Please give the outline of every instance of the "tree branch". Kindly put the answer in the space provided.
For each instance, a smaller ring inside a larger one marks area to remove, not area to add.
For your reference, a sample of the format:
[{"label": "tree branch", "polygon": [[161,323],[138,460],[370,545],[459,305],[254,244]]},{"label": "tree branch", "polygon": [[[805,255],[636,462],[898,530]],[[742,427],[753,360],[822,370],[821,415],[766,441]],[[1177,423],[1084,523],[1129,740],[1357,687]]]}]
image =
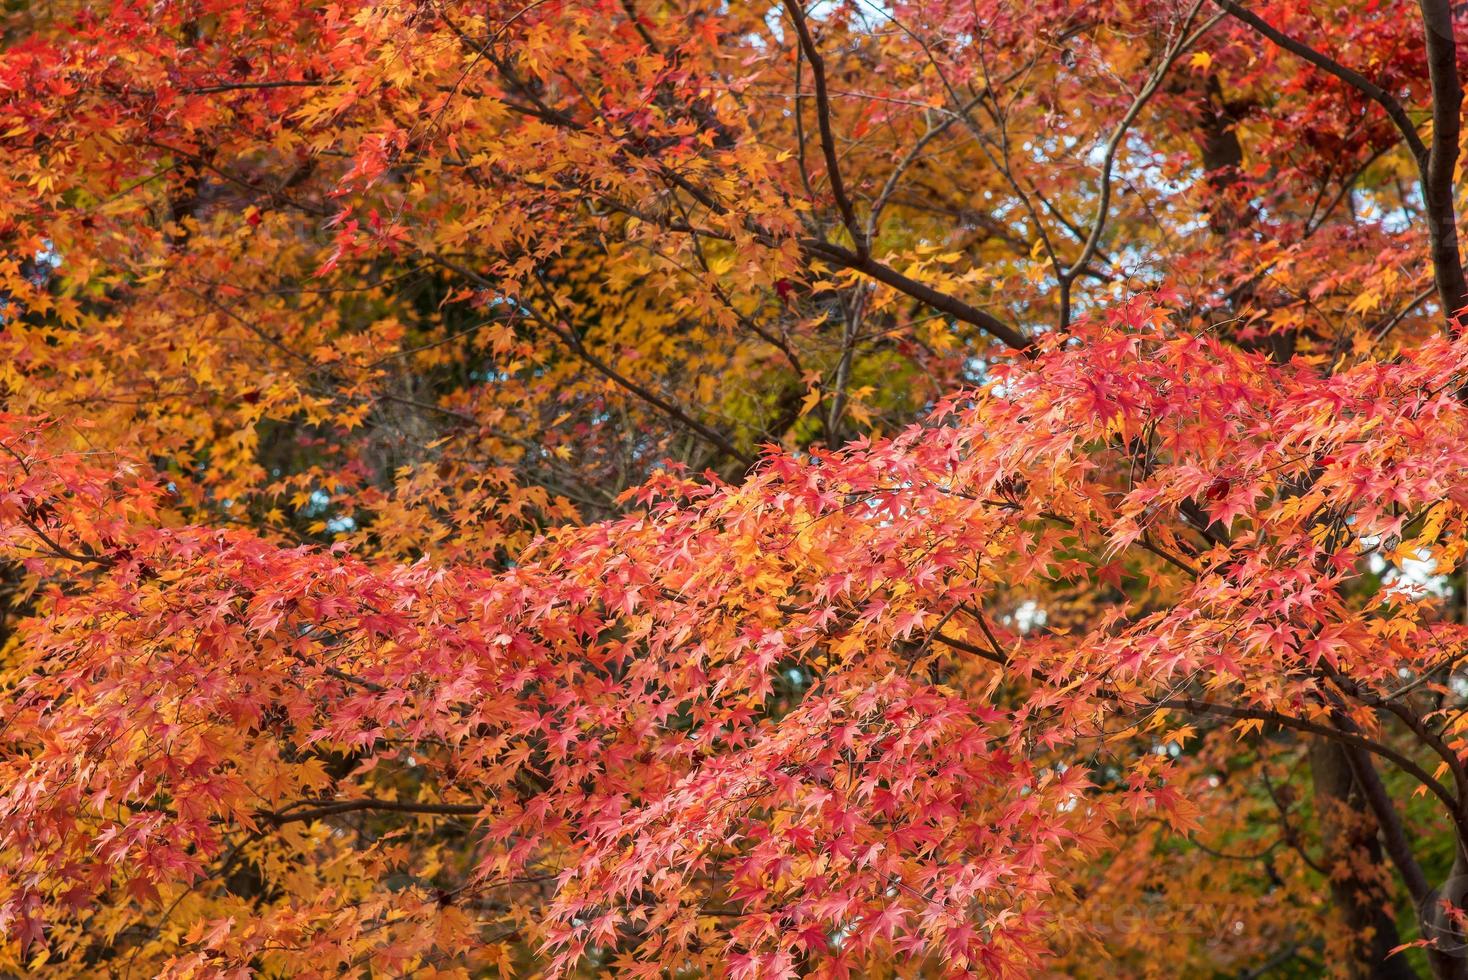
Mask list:
[{"label": "tree branch", "polygon": [[1215,0],[1219,5],[1232,16],[1246,24],[1278,46],[1287,50],[1358,90],[1383,108],[1401,132],[1415,158],[1421,161],[1427,156],[1427,149],[1401,103],[1396,98],[1356,71],[1339,63],[1327,55],[1283,33],[1243,6],[1230,0]]},{"label": "tree branch", "polygon": [[1331,740],[1366,750],[1389,760],[1416,779],[1446,805],[1461,836],[1468,837],[1468,829],[1460,812],[1459,802],[1447,788],[1415,762],[1391,747],[1356,734],[1328,725],[1266,709],[1241,707],[1191,698],[1172,698],[1145,702],[1139,707],[1156,708],[1172,708],[1193,713],[1201,713],[1244,720],[1258,720],[1284,727],[1319,735]]},{"label": "tree branch", "polygon": [[1426,43],[1432,98],[1433,129],[1431,146],[1422,175],[1423,195],[1429,222],[1429,232],[1437,291],[1444,305],[1443,314],[1451,319],[1468,304],[1468,291],[1459,254],[1454,201],[1454,173],[1458,156],[1463,91],[1456,64],[1456,44],[1451,9],[1447,0],[1420,0]]},{"label": "tree branch", "polygon": [[1400,100],[1365,77],[1322,52],[1278,30],[1257,15],[1232,0],[1215,0],[1219,6],[1278,46],[1298,56],[1356,89],[1382,107],[1403,135],[1418,167],[1429,227],[1430,248],[1436,288],[1446,318],[1451,319],[1468,304],[1468,290],[1458,249],[1453,181],[1461,128],[1460,115],[1463,92],[1456,66],[1456,44],[1450,4],[1445,0],[1419,0],[1425,33],[1432,95],[1433,134],[1431,148],[1424,144]]},{"label": "tree branch", "polygon": [[374,797],[334,802],[313,801],[321,804],[310,809],[274,811],[257,811],[256,815],[277,826],[294,822],[307,822],[325,817],[363,811],[374,811],[429,815],[462,816],[477,816],[485,810],[483,804],[433,804],[383,800]]},{"label": "tree branch", "polygon": [[831,108],[825,74],[824,61],[817,48],[798,0],[784,0],[784,6],[793,20],[801,48],[812,70],[818,127],[831,190],[843,222],[854,243],[858,256],[865,258],[868,253],[868,242],[858,222],[841,175],[831,123]]},{"label": "tree branch", "polygon": [[1030,340],[1018,330],[990,314],[906,276],[868,256],[863,256],[829,243],[807,240],[801,242],[802,248],[829,262],[860,272],[931,307],[984,330],[1013,350],[1029,357],[1035,356]]},{"label": "tree branch", "polygon": [[1345,751],[1349,763],[1379,825],[1385,850],[1397,868],[1415,904],[1420,905],[1427,899],[1430,889],[1424,872],[1411,850],[1402,822],[1374,765],[1365,751],[1355,746],[1348,746]]}]

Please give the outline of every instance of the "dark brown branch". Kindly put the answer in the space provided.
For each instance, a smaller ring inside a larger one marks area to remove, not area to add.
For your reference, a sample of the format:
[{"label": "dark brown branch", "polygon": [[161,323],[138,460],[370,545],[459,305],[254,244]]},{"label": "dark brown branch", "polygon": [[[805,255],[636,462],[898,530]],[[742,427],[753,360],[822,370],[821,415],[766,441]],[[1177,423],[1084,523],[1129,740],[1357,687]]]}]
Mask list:
[{"label": "dark brown branch", "polygon": [[[1001,666],[1007,666],[1008,658],[996,644],[992,652],[976,645],[952,637],[942,632],[935,632],[929,635],[929,640],[935,640],[958,651],[978,657]],[[986,633],[989,627],[980,620]],[[993,642],[992,635],[990,635],[991,642]]]},{"label": "dark brown branch", "polygon": [[845,226],[852,237],[858,257],[866,258],[869,246],[857,219],[841,175],[831,123],[831,110],[823,59],[816,46],[803,11],[797,0],[784,0],[784,5],[793,20],[801,49],[812,70],[817,120],[831,191]]},{"label": "dark brown branch", "polygon": [[1443,314],[1451,318],[1468,304],[1468,291],[1459,254],[1454,201],[1454,173],[1458,157],[1463,91],[1456,65],[1456,45],[1452,13],[1448,0],[1419,0],[1425,35],[1432,96],[1433,134],[1422,175],[1423,195],[1429,222],[1429,234],[1437,289],[1444,306]]},{"label": "dark brown branch", "polygon": [[277,826],[294,822],[304,822],[354,812],[369,811],[448,816],[477,816],[485,810],[482,804],[433,804],[383,800],[374,797],[334,802],[314,801],[322,804],[309,809],[274,811],[257,811],[257,816]]},{"label": "dark brown branch", "polygon": [[1445,0],[1419,0],[1425,32],[1432,94],[1433,135],[1431,148],[1424,144],[1401,102],[1372,81],[1320,51],[1285,34],[1233,0],[1216,0],[1220,7],[1276,44],[1356,89],[1382,107],[1401,132],[1417,164],[1427,215],[1435,285],[1448,319],[1468,304],[1468,290],[1458,249],[1453,180],[1461,128],[1460,115],[1463,93],[1456,65],[1456,44],[1450,4]]},{"label": "dark brown branch", "polygon": [[1401,103],[1393,96],[1358,72],[1341,64],[1325,54],[1283,33],[1251,11],[1232,0],[1216,0],[1220,6],[1232,16],[1249,26],[1272,42],[1349,85],[1379,104],[1402,133],[1414,157],[1420,161],[1426,157],[1427,149]]},{"label": "dark brown branch", "polygon": [[[572,353],[611,381],[683,425],[730,458],[747,466],[756,462],[754,457],[737,449],[726,437],[693,418],[685,411],[623,375],[604,360],[589,350],[574,331],[561,328],[530,310],[521,308],[528,317],[549,331],[566,345]],[[424,253],[429,260],[481,286],[493,288],[494,284],[470,269],[437,254]]]},{"label": "dark brown branch", "polygon": [[1399,872],[1415,904],[1420,905],[1427,899],[1430,889],[1425,873],[1413,854],[1400,817],[1373,763],[1365,751],[1357,747],[1346,747],[1346,756],[1367,801],[1380,827],[1384,848]]},{"label": "dark brown branch", "polygon": [[215,94],[236,91],[289,88],[331,87],[342,84],[338,81],[324,80],[276,80],[268,81],[223,83],[213,85],[190,87],[182,90],[187,94],[194,95]]},{"label": "dark brown branch", "polygon": [[[1030,340],[1016,328],[981,310],[911,279],[872,259],[846,196],[834,158],[834,143],[829,138],[823,141],[829,152],[828,165],[839,205],[844,202],[843,215],[857,247],[856,253],[826,241],[803,240],[799,243],[805,252],[837,265],[859,271],[931,307],[984,330],[1013,350],[1033,356]],[[470,49],[488,57],[508,81],[520,91],[530,105],[501,97],[497,100],[508,109],[575,132],[586,132],[588,127],[576,119],[545,104],[522,82],[509,66],[460,33],[461,38]],[[686,192],[712,213],[724,215],[730,210],[709,193],[675,171],[655,160],[650,152],[627,145],[628,151],[657,165],[659,176],[670,185]],[[762,243],[771,244],[777,239],[767,231],[750,221],[749,228]],[[659,222],[670,229],[692,233],[692,227],[677,227],[667,222]],[[797,26],[809,35],[802,15],[797,18]],[[701,231],[708,238],[727,238],[710,231]],[[790,0],[786,1],[797,15],[800,9]],[[829,131],[828,111],[821,116]]]},{"label": "dark brown branch", "polygon": [[1266,709],[1235,706],[1191,698],[1172,698],[1145,702],[1137,706],[1145,708],[1167,708],[1245,720],[1257,720],[1283,727],[1319,735],[1331,740],[1366,750],[1387,759],[1415,778],[1446,805],[1458,829],[1460,836],[1468,837],[1468,828],[1461,814],[1459,802],[1445,786],[1414,761],[1391,747],[1356,734],[1324,724]]},{"label": "dark brown branch", "polygon": [[1394,715],[1422,742],[1434,751],[1446,764],[1453,774],[1456,786],[1461,794],[1468,789],[1468,774],[1458,753],[1428,727],[1422,717],[1403,701],[1384,698],[1369,688],[1356,682],[1338,670],[1322,662],[1322,671],[1342,692],[1368,706]]},{"label": "dark brown branch", "polygon": [[809,253],[834,264],[860,272],[933,308],[982,329],[1013,350],[1034,357],[1031,341],[1018,330],[990,314],[908,277],[868,256],[863,256],[832,244],[807,240],[801,242],[802,247]]}]

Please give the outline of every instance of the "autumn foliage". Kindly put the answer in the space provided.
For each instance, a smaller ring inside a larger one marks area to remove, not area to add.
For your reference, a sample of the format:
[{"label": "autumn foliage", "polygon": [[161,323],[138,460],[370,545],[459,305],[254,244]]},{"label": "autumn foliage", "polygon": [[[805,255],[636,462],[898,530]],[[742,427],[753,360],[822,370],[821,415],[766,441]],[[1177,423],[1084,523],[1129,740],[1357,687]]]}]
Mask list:
[{"label": "autumn foliage", "polygon": [[699,0],[117,0],[113,4],[8,3],[0,19],[0,973],[65,977],[1068,976],[1468,977],[1468,342],[1458,226],[1463,8],[1440,0],[947,0],[730,3]]}]

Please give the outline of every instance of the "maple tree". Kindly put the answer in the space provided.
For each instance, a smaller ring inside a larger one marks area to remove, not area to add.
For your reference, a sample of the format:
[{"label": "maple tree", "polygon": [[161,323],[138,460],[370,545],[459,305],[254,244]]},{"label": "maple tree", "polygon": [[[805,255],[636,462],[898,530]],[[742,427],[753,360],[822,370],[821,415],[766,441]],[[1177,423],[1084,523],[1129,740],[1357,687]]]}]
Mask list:
[{"label": "maple tree", "polygon": [[108,7],[12,3],[0,17],[0,590],[0,971],[66,976],[963,975],[1468,977],[1468,343],[1458,218],[1463,10],[1442,0],[1012,0],[734,4],[689,0],[117,1]]}]

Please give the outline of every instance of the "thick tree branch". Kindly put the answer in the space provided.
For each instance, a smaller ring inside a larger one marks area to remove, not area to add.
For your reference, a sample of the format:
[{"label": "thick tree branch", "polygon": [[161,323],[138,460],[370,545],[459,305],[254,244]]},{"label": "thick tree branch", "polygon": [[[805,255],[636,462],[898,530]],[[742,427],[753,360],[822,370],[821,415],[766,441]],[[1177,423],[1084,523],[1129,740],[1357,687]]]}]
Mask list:
[{"label": "thick tree branch", "polygon": [[460,816],[477,816],[485,810],[483,804],[433,804],[383,800],[374,797],[333,802],[313,801],[322,804],[309,809],[273,811],[257,811],[257,816],[277,826],[294,822],[307,822],[325,817],[364,811],[388,812],[427,815]]},{"label": "thick tree branch", "polygon": [[1365,750],[1387,759],[1415,778],[1447,807],[1461,837],[1468,838],[1468,822],[1462,814],[1459,802],[1449,789],[1410,758],[1387,745],[1335,727],[1267,709],[1243,707],[1191,698],[1171,698],[1147,702],[1140,707],[1155,708],[1169,708],[1242,720],[1257,720],[1287,728],[1322,736],[1328,739]]},{"label": "thick tree branch", "polygon": [[1384,848],[1401,875],[1413,902],[1420,905],[1428,896],[1430,889],[1424,872],[1411,850],[1401,819],[1374,765],[1366,752],[1358,747],[1346,747],[1347,758],[1381,830]]},{"label": "thick tree branch", "polygon": [[868,252],[868,243],[856,216],[841,175],[831,122],[831,109],[823,59],[810,32],[808,23],[798,0],[784,0],[784,5],[794,24],[801,49],[811,66],[816,106],[817,122],[831,191],[843,222],[853,240],[857,254],[864,258]]},{"label": "thick tree branch", "polygon": [[993,316],[956,298],[908,277],[871,257],[859,255],[839,246],[817,241],[802,241],[801,245],[807,252],[834,264],[860,272],[960,321],[979,327],[1015,351],[1033,356],[1032,342],[1017,329]]},{"label": "thick tree branch", "polygon": [[1460,115],[1463,93],[1456,65],[1456,44],[1450,4],[1445,0],[1420,0],[1427,50],[1432,95],[1433,135],[1430,149],[1422,140],[1401,101],[1369,79],[1318,50],[1279,31],[1256,14],[1232,0],[1215,0],[1219,6],[1278,46],[1298,56],[1356,89],[1382,107],[1402,134],[1418,166],[1423,197],[1426,208],[1435,285],[1445,316],[1450,319],[1468,304],[1468,290],[1458,249],[1453,183],[1461,128]]},{"label": "thick tree branch", "polygon": [[1414,157],[1420,161],[1426,158],[1427,149],[1401,103],[1392,95],[1356,71],[1339,63],[1329,56],[1283,33],[1251,11],[1232,0],[1215,0],[1219,5],[1232,16],[1246,24],[1278,46],[1298,56],[1356,89],[1380,105],[1402,133]]},{"label": "thick tree branch", "polygon": [[[931,307],[988,332],[1011,349],[1032,356],[1031,341],[1018,329],[987,313],[911,279],[870,258],[867,241],[858,224],[836,164],[834,137],[830,132],[829,98],[817,95],[818,110],[823,104],[827,110],[821,113],[823,145],[838,207],[856,246],[855,252],[825,241],[807,240],[799,242],[803,250],[834,264],[859,271]],[[498,101],[511,110],[574,132],[587,132],[587,125],[545,104],[519,80],[509,65],[494,57],[450,22],[451,27],[470,50],[485,56],[494,63],[502,75],[531,101],[529,106],[499,96]],[[712,213],[724,215],[730,210],[710,194],[670,168],[658,164],[658,174],[668,184],[686,192]],[[795,0],[784,0],[802,35],[801,50],[808,56],[817,55],[804,16]],[[764,244],[775,242],[775,236],[751,221],[748,227]],[[646,160],[654,156],[648,151],[629,146],[625,149]],[[816,75],[824,92],[823,63]],[[699,232],[713,238],[725,237],[708,232]],[[673,229],[692,233],[691,227]]]},{"label": "thick tree branch", "polygon": [[1433,127],[1432,140],[1422,177],[1423,195],[1429,221],[1429,231],[1436,285],[1447,317],[1451,317],[1468,305],[1468,291],[1459,254],[1454,199],[1454,174],[1458,157],[1463,91],[1456,64],[1456,44],[1452,14],[1448,0],[1420,0],[1433,102]]}]

